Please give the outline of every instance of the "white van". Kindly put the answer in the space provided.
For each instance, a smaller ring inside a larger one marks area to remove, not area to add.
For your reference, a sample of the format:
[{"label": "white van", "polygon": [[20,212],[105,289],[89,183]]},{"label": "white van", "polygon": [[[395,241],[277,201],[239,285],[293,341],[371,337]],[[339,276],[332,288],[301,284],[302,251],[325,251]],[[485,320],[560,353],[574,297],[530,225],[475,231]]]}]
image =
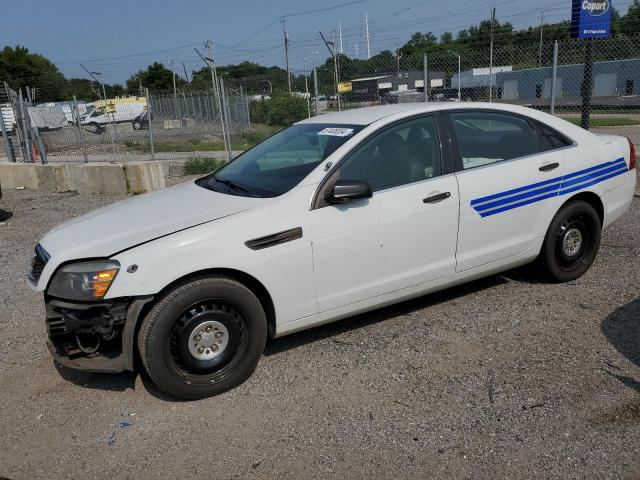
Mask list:
[{"label": "white van", "polygon": [[100,106],[90,105],[87,110],[87,114],[82,119],[82,125],[100,126],[112,123],[120,123],[131,122],[145,111],[147,105],[143,102],[115,102],[115,113],[106,113],[105,108]]}]

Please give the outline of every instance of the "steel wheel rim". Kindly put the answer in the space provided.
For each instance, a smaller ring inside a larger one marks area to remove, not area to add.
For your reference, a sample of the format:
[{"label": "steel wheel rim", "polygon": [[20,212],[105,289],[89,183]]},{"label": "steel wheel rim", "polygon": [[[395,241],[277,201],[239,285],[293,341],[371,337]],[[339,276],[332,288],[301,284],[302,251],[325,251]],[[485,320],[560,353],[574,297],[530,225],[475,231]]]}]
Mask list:
[{"label": "steel wheel rim", "polygon": [[568,271],[572,270],[585,261],[587,256],[592,242],[587,221],[582,213],[570,217],[562,224],[556,236],[555,255],[558,266],[561,270]]},{"label": "steel wheel rim", "polygon": [[[165,342],[165,356],[170,372],[181,381],[190,384],[200,384],[204,385],[217,382],[227,377],[235,370],[242,358],[248,344],[246,316],[241,309],[222,299],[207,299],[195,303],[184,309],[172,327],[170,332],[169,341]],[[191,350],[188,345],[188,341],[193,339],[198,328],[202,326],[216,326],[219,322],[227,331],[225,348],[217,351],[215,355],[210,354],[200,357],[192,355]],[[196,318],[195,325],[187,325],[195,316],[207,316],[216,315],[215,319],[209,318],[202,321]],[[206,368],[207,362],[211,362],[211,368]],[[205,365],[203,369],[197,365]],[[224,314],[224,320],[220,320]],[[234,323],[230,324],[231,318]]]},{"label": "steel wheel rim", "polygon": [[229,343],[229,330],[221,323],[214,320],[209,320],[196,325],[188,336],[188,349],[190,354],[195,358],[199,360],[207,360],[218,357],[224,353]]}]

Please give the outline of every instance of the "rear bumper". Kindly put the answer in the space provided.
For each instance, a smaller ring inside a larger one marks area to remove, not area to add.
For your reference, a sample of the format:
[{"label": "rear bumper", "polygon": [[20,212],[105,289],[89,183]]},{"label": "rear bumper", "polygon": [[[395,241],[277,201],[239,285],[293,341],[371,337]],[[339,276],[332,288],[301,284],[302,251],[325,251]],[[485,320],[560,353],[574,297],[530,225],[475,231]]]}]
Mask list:
[{"label": "rear bumper", "polygon": [[94,372],[118,372],[134,370],[134,340],[136,328],[142,309],[154,297],[149,296],[136,298],[117,299],[100,303],[75,303],[57,299],[45,298],[46,312],[46,321],[48,336],[46,344],[55,361],[63,366],[75,369]]}]

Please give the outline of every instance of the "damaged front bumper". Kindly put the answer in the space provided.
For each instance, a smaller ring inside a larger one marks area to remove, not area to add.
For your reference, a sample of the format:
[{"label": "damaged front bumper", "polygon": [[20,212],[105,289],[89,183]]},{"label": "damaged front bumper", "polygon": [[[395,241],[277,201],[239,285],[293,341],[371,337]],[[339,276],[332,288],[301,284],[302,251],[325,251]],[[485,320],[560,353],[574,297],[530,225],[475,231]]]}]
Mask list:
[{"label": "damaged front bumper", "polygon": [[134,344],[136,327],[143,307],[152,300],[152,296],[132,298],[123,298],[100,302],[72,302],[45,296],[46,321],[48,337],[47,345],[56,362],[70,368],[96,372],[111,372],[134,371]]}]

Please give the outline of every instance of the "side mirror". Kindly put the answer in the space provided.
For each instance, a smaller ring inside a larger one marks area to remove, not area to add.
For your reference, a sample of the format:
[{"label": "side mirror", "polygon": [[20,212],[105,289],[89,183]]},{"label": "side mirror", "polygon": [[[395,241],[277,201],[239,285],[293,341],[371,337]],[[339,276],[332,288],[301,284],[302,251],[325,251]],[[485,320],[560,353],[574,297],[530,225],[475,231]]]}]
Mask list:
[{"label": "side mirror", "polygon": [[327,203],[332,204],[338,204],[345,203],[357,199],[372,198],[372,190],[370,185],[366,181],[342,179],[338,179],[334,185],[332,191],[326,193],[324,198]]}]

